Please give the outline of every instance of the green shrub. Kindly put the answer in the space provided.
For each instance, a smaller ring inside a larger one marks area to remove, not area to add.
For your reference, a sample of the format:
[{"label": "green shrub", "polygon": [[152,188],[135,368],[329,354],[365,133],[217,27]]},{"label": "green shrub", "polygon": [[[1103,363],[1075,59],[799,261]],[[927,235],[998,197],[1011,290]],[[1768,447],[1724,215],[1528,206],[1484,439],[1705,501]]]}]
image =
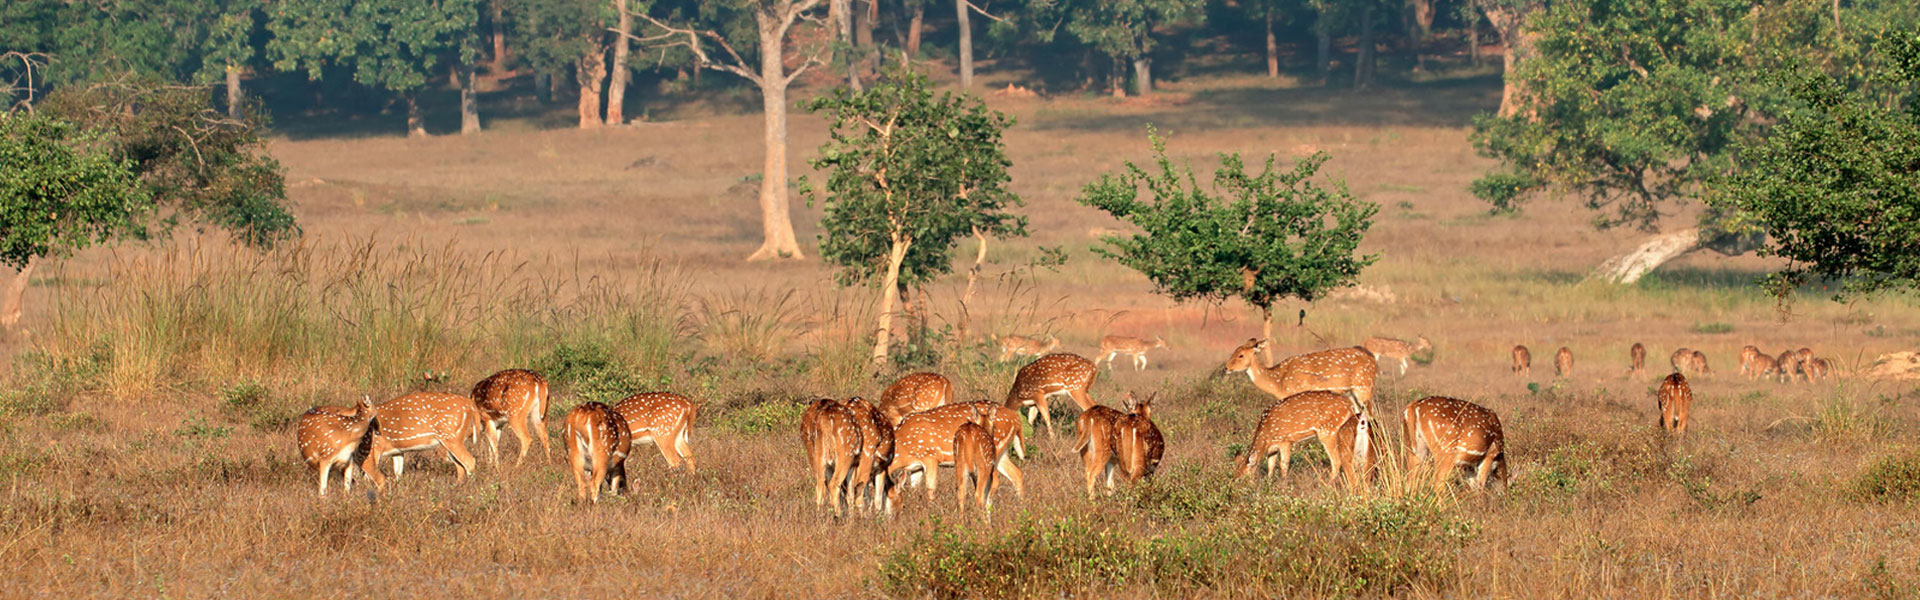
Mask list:
[{"label": "green shrub", "polygon": [[806,408],[806,403],[775,400],[754,404],[742,409],[730,411],[720,416],[715,422],[721,429],[745,435],[753,435],[771,432],[791,430],[797,428],[802,414]]},{"label": "green shrub", "polygon": [[1920,498],[1920,451],[1910,451],[1904,454],[1885,456],[1875,461],[1856,475],[1848,485],[1850,494],[1858,500],[1872,502],[1903,502]]},{"label": "green shrub", "polygon": [[1722,322],[1707,322],[1703,323],[1696,323],[1692,326],[1691,331],[1697,334],[1723,334],[1732,332],[1734,328],[1731,324]]}]

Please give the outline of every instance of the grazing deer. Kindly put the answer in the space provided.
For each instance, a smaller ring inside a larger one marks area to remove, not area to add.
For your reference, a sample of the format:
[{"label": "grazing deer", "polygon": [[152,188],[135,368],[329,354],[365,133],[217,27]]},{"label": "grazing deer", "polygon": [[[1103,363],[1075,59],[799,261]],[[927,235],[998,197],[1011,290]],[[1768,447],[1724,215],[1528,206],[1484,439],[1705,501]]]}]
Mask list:
[{"label": "grazing deer", "polygon": [[1740,355],[1740,374],[1746,376],[1751,380],[1757,373],[1755,366],[1756,358],[1763,355],[1762,351],[1753,345],[1747,345],[1742,348]]},{"label": "grazing deer", "polygon": [[690,447],[690,432],[700,407],[687,397],[667,392],[651,392],[632,395],[616,403],[613,408],[625,420],[633,446],[649,442],[659,450],[671,470],[684,465],[690,475],[698,471]]},{"label": "grazing deer", "polygon": [[1530,375],[1530,365],[1531,359],[1529,349],[1523,345],[1516,345],[1512,351],[1512,360],[1513,362],[1512,371],[1520,374],[1524,376]]},{"label": "grazing deer", "polygon": [[993,467],[997,457],[997,448],[992,434],[993,422],[993,405],[985,403],[969,404],[968,420],[957,428],[953,440],[953,459],[959,508],[964,513],[966,509],[970,485],[977,503],[981,505],[984,514],[990,513],[992,505],[991,493],[994,479]]},{"label": "grazing deer", "polygon": [[571,409],[565,417],[562,438],[567,447],[571,472],[576,484],[576,497],[578,501],[590,501],[597,504],[603,486],[618,496],[631,485],[625,471],[625,461],[631,449],[630,426],[618,411],[601,402],[588,402]]},{"label": "grazing deer", "polygon": [[894,454],[894,425],[872,404],[856,395],[843,403],[853,416],[856,424],[860,430],[863,446],[852,472],[853,481],[850,486],[855,494],[856,506],[883,511],[886,507],[886,473]]},{"label": "grazing deer", "polygon": [[1403,377],[1407,369],[1409,358],[1414,354],[1431,350],[1431,343],[1422,335],[1418,335],[1415,343],[1410,344],[1402,340],[1377,336],[1364,339],[1360,346],[1370,353],[1377,364],[1384,359],[1393,359],[1398,361],[1399,366],[1398,375]]},{"label": "grazing deer", "polygon": [[1710,376],[1712,373],[1705,354],[1701,351],[1697,350],[1692,350],[1689,357],[1688,363],[1693,373],[1703,376]]},{"label": "grazing deer", "polygon": [[1630,349],[1630,367],[1628,375],[1629,379],[1636,379],[1644,374],[1646,355],[1646,348],[1642,343],[1636,342]]},{"label": "grazing deer", "polygon": [[1431,460],[1430,466],[1433,470],[1432,484],[1438,486],[1446,483],[1464,467],[1474,468],[1474,474],[1469,483],[1473,489],[1483,489],[1492,480],[1506,481],[1508,477],[1502,429],[1497,414],[1473,403],[1453,398],[1434,396],[1410,403],[1403,411],[1403,436],[1409,446],[1406,461],[1410,473],[1421,460]]},{"label": "grazing deer", "polygon": [[1683,347],[1675,350],[1670,356],[1670,366],[1673,372],[1677,373],[1684,372],[1690,368],[1692,351],[1688,348]]},{"label": "grazing deer", "polygon": [[1146,355],[1149,350],[1167,347],[1163,339],[1158,336],[1148,340],[1132,337],[1110,335],[1102,338],[1100,342],[1102,357],[1095,360],[1096,365],[1103,360],[1107,363],[1108,368],[1112,369],[1113,359],[1118,355],[1131,355],[1136,366],[1136,370],[1143,370],[1147,363]]},{"label": "grazing deer", "polygon": [[476,383],[472,390],[472,398],[486,418],[485,424],[490,445],[490,455],[495,464],[499,463],[500,425],[506,424],[520,443],[520,453],[516,463],[524,462],[534,437],[538,438],[543,460],[550,460],[549,439],[544,420],[548,407],[549,394],[547,381],[538,373],[522,369],[508,369],[496,373]]},{"label": "grazing deer", "polygon": [[879,410],[890,425],[896,426],[909,414],[938,407],[953,402],[955,398],[954,387],[949,379],[937,373],[927,372],[915,372],[902,377],[886,388],[881,394]]},{"label": "grazing deer", "polygon": [[912,478],[908,483],[924,482],[930,501],[936,492],[938,467],[954,464],[953,441],[961,425],[973,420],[975,411],[990,411],[992,419],[990,430],[995,442],[995,469],[1015,486],[1015,493],[1024,495],[1023,473],[1009,459],[1009,450],[1024,460],[1024,443],[1020,434],[1020,415],[1013,409],[982,401],[947,405],[909,415],[894,431],[894,456],[887,475],[889,482],[887,510],[891,511],[905,479]]},{"label": "grazing deer", "polygon": [[1687,428],[1689,411],[1693,396],[1685,377],[1679,373],[1674,373],[1667,376],[1661,384],[1657,393],[1657,403],[1661,413],[1660,424],[1662,429],[1683,436]]},{"label": "grazing deer", "polygon": [[1333,433],[1334,445],[1327,449],[1330,457],[1337,457],[1336,464],[1342,465],[1348,488],[1357,489],[1371,482],[1377,469],[1378,452],[1373,451],[1371,434],[1372,428],[1372,416],[1362,413],[1354,413]]},{"label": "grazing deer", "polygon": [[[1264,476],[1271,477],[1274,470],[1276,454],[1283,479],[1289,474],[1291,453],[1294,445],[1310,437],[1317,437],[1324,448],[1336,448],[1335,434],[1362,406],[1351,395],[1321,390],[1313,390],[1296,394],[1271,406],[1262,414],[1245,458],[1236,471],[1236,477],[1247,477],[1264,461]],[[1330,476],[1343,470],[1342,456],[1329,450],[1331,465]]]},{"label": "grazing deer", "polygon": [[1764,380],[1770,380],[1785,375],[1777,359],[1770,355],[1762,353],[1754,357],[1749,379],[1758,378]]},{"label": "grazing deer", "polygon": [[1782,382],[1792,383],[1797,375],[1805,375],[1801,367],[1798,353],[1792,349],[1784,351],[1776,360],[1778,371]]},{"label": "grazing deer", "polygon": [[1047,342],[1043,343],[1037,339],[1018,335],[999,336],[990,334],[990,338],[994,339],[1000,350],[1000,354],[997,360],[1002,363],[1014,356],[1040,356],[1051,352],[1059,347],[1059,340],[1049,334]]},{"label": "grazing deer", "polygon": [[1078,421],[1075,450],[1082,457],[1088,498],[1094,497],[1096,485],[1103,476],[1109,495],[1114,491],[1114,475],[1116,471],[1126,476],[1129,483],[1134,483],[1154,473],[1164,452],[1164,439],[1150,417],[1152,397],[1145,401],[1138,401],[1130,391],[1125,400],[1129,413],[1124,413],[1100,405],[1082,413]]},{"label": "grazing deer", "polygon": [[297,418],[296,441],[306,465],[319,473],[319,494],[325,497],[331,472],[336,465],[342,466],[343,486],[350,491],[353,487],[355,454],[371,448],[370,438],[377,429],[375,418],[376,410],[369,397],[364,396],[354,407],[322,406],[311,409]]},{"label": "grazing deer", "polygon": [[384,488],[385,480],[377,468],[378,461],[388,457],[394,457],[395,479],[399,478],[405,469],[401,454],[444,448],[456,466],[456,478],[464,480],[475,466],[475,459],[465,447],[465,439],[483,430],[485,417],[470,399],[452,394],[416,391],[375,405],[375,418],[378,422],[377,432],[372,439],[372,448],[359,468],[374,480],[377,491]]},{"label": "grazing deer", "polygon": [[1795,351],[1795,366],[1805,380],[1810,383],[1813,381],[1808,364],[1814,359],[1813,351],[1809,348],[1803,347]]},{"label": "grazing deer", "polygon": [[1826,358],[1813,358],[1808,360],[1804,364],[1804,370],[1809,382],[1816,383],[1822,382],[1829,378],[1832,374],[1832,369],[1831,364]]},{"label": "grazing deer", "polygon": [[1372,411],[1372,398],[1378,370],[1371,353],[1360,347],[1339,348],[1292,356],[1269,368],[1261,367],[1257,353],[1268,345],[1264,340],[1250,339],[1235,350],[1223,368],[1222,373],[1245,372],[1257,388],[1282,401],[1298,393],[1311,390],[1349,391],[1367,411]]},{"label": "grazing deer", "polygon": [[1573,356],[1571,351],[1567,346],[1563,346],[1556,352],[1555,359],[1555,363],[1556,375],[1563,377],[1571,377],[1573,368]]},{"label": "grazing deer", "polygon": [[830,492],[832,513],[836,517],[842,515],[843,497],[850,492],[849,479],[865,444],[860,429],[851,411],[838,401],[831,399],[817,399],[802,413],[801,436],[808,455],[810,470],[810,479],[814,486],[816,507],[824,504]]},{"label": "grazing deer", "polygon": [[1043,418],[1050,439],[1056,436],[1051,418],[1048,397],[1067,394],[1084,411],[1096,405],[1088,391],[1098,373],[1097,365],[1082,357],[1069,353],[1056,353],[1043,356],[1020,368],[1003,404],[1008,408],[1017,410],[1026,407],[1035,407],[1026,419],[1029,424]]}]

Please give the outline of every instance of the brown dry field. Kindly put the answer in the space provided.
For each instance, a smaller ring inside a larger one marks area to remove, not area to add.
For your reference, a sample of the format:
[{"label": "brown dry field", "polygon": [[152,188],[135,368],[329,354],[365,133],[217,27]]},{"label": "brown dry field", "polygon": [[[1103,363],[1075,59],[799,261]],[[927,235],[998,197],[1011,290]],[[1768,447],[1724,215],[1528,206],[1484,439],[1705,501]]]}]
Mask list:
[{"label": "brown dry field", "polygon": [[[1072,201],[1083,183],[1148,154],[1146,124],[1169,136],[1171,154],[1205,172],[1217,152],[1333,155],[1324,173],[1383,208],[1362,249],[1381,256],[1359,281],[1393,293],[1393,302],[1327,300],[1306,307],[1305,329],[1282,327],[1278,344],[1289,353],[1380,335],[1433,340],[1434,362],[1382,380],[1383,427],[1397,440],[1400,405],[1430,393],[1467,398],[1501,412],[1516,484],[1501,494],[1444,493],[1441,511],[1471,524],[1475,533],[1445,550],[1442,575],[1354,594],[1418,597],[1910,597],[1920,590],[1920,524],[1913,503],[1858,501],[1843,490],[1874,459],[1913,451],[1920,423],[1915,384],[1847,378],[1819,385],[1750,382],[1735,374],[1739,347],[1809,347],[1852,371],[1882,353],[1912,349],[1920,314],[1906,296],[1837,303],[1807,289],[1786,311],[1750,283],[1777,263],[1756,257],[1686,256],[1638,286],[1617,290],[1580,282],[1590,266],[1633,245],[1641,233],[1594,230],[1576,200],[1541,201],[1521,216],[1490,216],[1465,187],[1490,167],[1467,143],[1471,115],[1497,105],[1498,85],[1484,79],[1410,84],[1364,93],[1283,88],[1248,79],[1175,82],[1159,100],[1127,103],[1088,97],[989,100],[1021,121],[1006,137],[1033,236],[991,246],[977,327],[1059,335],[1065,351],[1091,354],[1104,333],[1166,337],[1147,370],[1103,373],[1094,395],[1115,406],[1122,391],[1162,392],[1157,416],[1170,444],[1157,485],[1217,485],[1268,399],[1241,380],[1206,382],[1238,342],[1258,334],[1258,318],[1244,305],[1179,304],[1157,295],[1145,279],[1088,251],[1117,222]],[[812,506],[795,424],[764,434],[714,427],[725,411],[708,410],[694,436],[699,474],[668,473],[652,448],[635,448],[637,494],[595,506],[576,506],[558,460],[501,467],[485,460],[473,479],[456,483],[446,463],[424,457],[374,505],[356,493],[316,497],[287,430],[256,428],[220,412],[217,383],[132,396],[77,393],[57,412],[0,416],[0,557],[16,574],[0,580],[0,596],[285,597],[608,596],[645,593],[677,597],[863,597],[889,594],[875,567],[941,523],[965,523],[985,537],[1075,516],[1152,539],[1190,526],[1135,515],[1136,496],[1087,501],[1068,441],[1034,436],[1025,497],[1004,494],[989,523],[957,520],[947,486],[934,504],[908,493],[895,520],[834,519]],[[477,137],[275,140],[301,224],[310,240],[444,248],[592,276],[624,277],[657,259],[677,268],[694,299],[793,293],[809,315],[870,301],[868,289],[835,289],[822,262],[742,263],[759,241],[752,176],[760,167],[758,115],[702,114],[600,131],[546,130],[508,121]],[[1644,341],[1656,374],[1674,347],[1703,348],[1717,374],[1696,379],[1692,432],[1674,443],[1654,434],[1653,379],[1626,379],[1627,346]],[[184,237],[166,245],[87,251],[45,271],[30,296],[29,329],[88,297],[74,287],[116,285],[115,262],[192,243]],[[1346,595],[1341,589],[1272,587],[1234,579],[1188,588],[1134,578],[1111,584],[1075,580],[1015,593],[1084,597]],[[1285,482],[1229,483],[1247,494],[1358,502],[1316,480],[1317,465]],[[825,135],[819,118],[795,114],[791,147],[796,176]],[[1016,287],[1008,277],[1043,245],[1067,247],[1071,260]],[[842,389],[793,376],[772,379],[788,397],[879,392],[879,382]],[[963,398],[1000,399],[1007,367],[959,380]],[[447,368],[460,390],[504,363],[484,352]],[[949,323],[960,277],[935,287],[929,311]],[[1530,380],[1507,371],[1507,348],[1529,345],[1537,362]],[[780,356],[805,358],[818,322],[777,343]],[[1576,354],[1575,374],[1556,381],[1550,355],[1563,344]],[[815,239],[820,211],[794,200],[802,240]],[[398,391],[341,386],[321,395],[339,400]],[[231,427],[217,437],[181,434],[186,423]],[[18,356],[40,342],[16,336],[6,348]],[[741,398],[701,397],[712,406],[737,406]]]}]

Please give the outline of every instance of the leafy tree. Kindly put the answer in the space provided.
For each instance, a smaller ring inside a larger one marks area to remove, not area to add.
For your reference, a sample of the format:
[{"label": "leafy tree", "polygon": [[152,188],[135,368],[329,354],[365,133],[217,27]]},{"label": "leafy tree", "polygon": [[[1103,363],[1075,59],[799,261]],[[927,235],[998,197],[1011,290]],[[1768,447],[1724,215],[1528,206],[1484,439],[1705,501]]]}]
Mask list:
[{"label": "leafy tree", "polygon": [[104,241],[133,228],[139,216],[151,209],[152,201],[132,171],[132,161],[113,156],[98,139],[65,122],[39,114],[20,112],[0,114],[0,262],[21,269],[35,258],[66,253]]},{"label": "leafy tree", "polygon": [[824,189],[817,190],[803,178],[802,189],[809,201],[824,203],[822,257],[840,266],[839,281],[846,285],[878,280],[882,296],[877,337],[872,356],[875,364],[886,364],[893,329],[892,316],[898,293],[952,271],[950,252],[960,238],[1025,236],[1025,219],[1006,212],[1022,201],[1005,186],[1010,180],[1002,133],[1014,123],[1010,116],[986,108],[978,98],[944,93],[936,96],[925,76],[907,71],[892,71],[867,91],[840,89],[806,104],[808,109],[830,115],[830,138],[811,165],[829,173]]},{"label": "leafy tree", "polygon": [[[1249,172],[1238,154],[1222,154],[1210,188],[1201,186],[1189,167],[1176,167],[1166,155],[1164,140],[1149,133],[1156,159],[1151,171],[1129,162],[1121,174],[1106,174],[1086,186],[1076,201],[1102,210],[1143,230],[1141,234],[1107,236],[1098,252],[1146,275],[1161,293],[1178,300],[1222,300],[1237,296],[1262,312],[1265,337],[1272,339],[1273,305],[1289,297],[1311,302],[1331,290],[1352,284],[1361,270],[1376,261],[1378,256],[1354,254],[1379,207],[1353,198],[1342,183],[1324,187],[1312,179],[1328,157],[1323,151],[1297,162],[1291,170],[1280,168],[1271,155],[1258,173]],[[1142,187],[1153,197],[1149,202],[1138,198]]]},{"label": "leafy tree", "polygon": [[299,2],[274,2],[268,6],[269,28],[274,36],[267,46],[277,68],[288,71],[305,69],[311,79],[320,80],[328,66],[337,65],[350,69],[355,82],[402,95],[407,108],[407,129],[410,136],[426,136],[423,116],[417,96],[432,74],[447,66],[470,65],[477,55],[477,34],[480,0],[308,0]]},{"label": "leafy tree", "polygon": [[[1157,25],[1171,23],[1204,20],[1205,0],[1068,0],[1056,9],[1065,11],[1065,29],[1078,40],[1113,58],[1117,65],[1130,63],[1134,70],[1135,94],[1146,95],[1152,88],[1149,54],[1153,49],[1152,29]],[[1115,77],[1114,92],[1122,95],[1122,77]]]},{"label": "leafy tree", "polygon": [[1718,188],[1717,202],[1766,224],[1773,238],[1762,253],[1787,257],[1792,262],[1769,283],[1783,297],[1810,274],[1845,280],[1843,294],[1859,294],[1899,288],[1920,289],[1920,256],[1912,251],[1920,245],[1920,99],[1920,36],[1910,33],[1887,36],[1876,49],[1890,61],[1886,69],[1867,76],[1877,87],[1903,91],[1892,95],[1848,85],[1838,78],[1805,66],[1790,69],[1775,78],[1796,102],[1781,113],[1778,126],[1766,140],[1745,144],[1739,154],[1743,166]]},{"label": "leafy tree", "polygon": [[565,73],[573,66],[577,71],[580,89],[578,104],[579,128],[590,128],[605,124],[601,113],[602,77],[606,71],[604,56],[609,43],[608,28],[615,22],[613,8],[606,0],[510,0],[509,11],[515,23],[513,30],[518,58],[542,73]]}]

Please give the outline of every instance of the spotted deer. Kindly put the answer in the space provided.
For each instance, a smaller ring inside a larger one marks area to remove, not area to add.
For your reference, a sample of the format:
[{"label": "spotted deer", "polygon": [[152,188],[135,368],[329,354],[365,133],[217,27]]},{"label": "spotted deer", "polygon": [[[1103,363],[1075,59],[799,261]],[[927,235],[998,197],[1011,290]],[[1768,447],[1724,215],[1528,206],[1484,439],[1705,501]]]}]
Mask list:
[{"label": "spotted deer", "polygon": [[1571,377],[1573,370],[1573,355],[1569,347],[1563,346],[1556,352],[1555,359],[1555,365],[1556,375],[1562,377]]},{"label": "spotted deer", "polygon": [[1370,412],[1373,406],[1372,399],[1378,370],[1371,354],[1361,347],[1339,348],[1292,356],[1269,368],[1261,366],[1257,353],[1268,345],[1264,340],[1250,339],[1235,350],[1223,367],[1222,373],[1245,372],[1257,388],[1282,401],[1301,392],[1313,390],[1348,392]]},{"label": "spotted deer", "polygon": [[1049,397],[1067,394],[1083,412],[1096,405],[1088,391],[1099,372],[1095,364],[1080,356],[1069,353],[1056,353],[1043,356],[1024,366],[1019,370],[1004,402],[1007,408],[1018,410],[1025,407],[1035,408],[1025,418],[1030,425],[1038,419],[1044,419],[1049,439],[1056,437],[1050,413]]},{"label": "spotted deer", "polygon": [[1679,373],[1672,373],[1665,378],[1658,389],[1656,400],[1661,414],[1660,421],[1661,428],[1676,435],[1684,436],[1687,428],[1690,407],[1693,397],[1690,387],[1685,377]]},{"label": "spotted deer", "polygon": [[997,456],[992,430],[993,426],[993,405],[985,403],[969,404],[971,410],[967,411],[967,421],[958,426],[952,442],[958,505],[961,512],[966,511],[970,488],[975,499],[985,514],[991,511],[992,505],[991,493],[994,481],[994,466]]},{"label": "spotted deer", "polygon": [[1371,482],[1377,470],[1378,454],[1372,447],[1372,416],[1361,413],[1353,413],[1333,434],[1334,446],[1327,448],[1330,457],[1338,457],[1336,464],[1343,466],[1334,475],[1343,475],[1348,488],[1359,489]]},{"label": "spotted deer", "polygon": [[1710,376],[1712,372],[1709,366],[1706,355],[1701,351],[1697,350],[1692,350],[1688,359],[1688,364],[1692,372],[1697,375],[1704,376]]},{"label": "spotted deer", "polygon": [[1493,479],[1504,483],[1508,477],[1502,429],[1497,414],[1474,403],[1452,398],[1433,396],[1408,404],[1403,411],[1403,437],[1408,445],[1406,467],[1410,473],[1423,461],[1429,461],[1432,472],[1432,486],[1444,485],[1464,467],[1473,468],[1474,474],[1469,482],[1472,489],[1484,489]]},{"label": "spotted deer", "polygon": [[1822,382],[1829,378],[1833,373],[1831,364],[1826,358],[1814,358],[1807,360],[1804,364],[1804,370],[1809,382],[1816,383]]},{"label": "spotted deer", "polygon": [[1691,368],[1691,362],[1692,350],[1688,348],[1683,347],[1675,350],[1670,356],[1670,366],[1673,372],[1678,373],[1685,372]]},{"label": "spotted deer", "polygon": [[1516,345],[1512,350],[1512,371],[1520,374],[1524,376],[1530,375],[1530,366],[1531,358],[1529,349],[1523,345]]},{"label": "spotted deer", "polygon": [[1168,347],[1161,337],[1155,337],[1150,340],[1132,337],[1109,335],[1103,337],[1100,342],[1102,357],[1095,360],[1096,364],[1104,360],[1110,370],[1115,357],[1121,355],[1131,356],[1137,370],[1143,370],[1147,363],[1146,353],[1152,349]]},{"label": "spotted deer", "polygon": [[860,429],[863,447],[851,474],[853,481],[851,487],[855,494],[855,505],[873,510],[884,510],[886,506],[886,473],[894,455],[894,427],[875,406],[857,395],[844,403],[854,418],[856,426]]},{"label": "spotted deer", "polygon": [[1781,353],[1776,360],[1778,373],[1782,383],[1792,383],[1797,375],[1805,375],[1799,363],[1799,356],[1797,352],[1790,349]]},{"label": "spotted deer", "polygon": [[472,390],[472,398],[486,418],[485,424],[490,445],[490,455],[495,464],[499,463],[500,426],[504,424],[510,428],[521,446],[516,464],[524,461],[536,436],[544,460],[551,460],[548,434],[544,421],[549,399],[548,383],[540,374],[522,369],[508,369],[496,373],[476,383]]},{"label": "spotted deer", "polygon": [[816,508],[830,499],[832,512],[835,517],[842,515],[843,498],[849,493],[851,474],[864,446],[860,429],[851,411],[838,401],[831,399],[817,399],[803,412],[801,424],[801,437],[808,456],[810,480],[814,487]]},{"label": "spotted deer", "polygon": [[633,445],[652,443],[667,462],[670,470],[685,466],[689,475],[698,472],[690,446],[690,433],[700,407],[685,396],[668,392],[651,392],[631,395],[612,406],[625,421]]},{"label": "spotted deer", "polygon": [[363,452],[371,448],[370,438],[377,429],[376,410],[369,397],[364,396],[354,407],[326,406],[316,407],[299,416],[296,426],[296,442],[308,469],[319,471],[319,495],[326,496],[330,474],[336,465],[341,467],[343,472],[343,486],[350,491],[353,485],[355,471],[354,460],[356,453]]},{"label": "spotted deer", "polygon": [[1740,374],[1750,379],[1754,378],[1757,372],[1754,366],[1756,361],[1755,359],[1763,354],[1755,345],[1747,345],[1742,348],[1740,355]]},{"label": "spotted deer", "polygon": [[1004,362],[1013,357],[1038,356],[1048,354],[1059,347],[1060,341],[1049,335],[1045,344],[1035,338],[1017,335],[1010,335],[1004,336],[990,335],[1000,349],[999,362]]},{"label": "spotted deer", "polygon": [[618,496],[632,485],[626,474],[625,461],[630,452],[632,439],[630,426],[617,410],[601,402],[588,402],[572,408],[565,416],[562,438],[567,447],[571,474],[576,481],[576,501],[590,501],[597,504],[601,489],[605,488]]},{"label": "spotted deer", "polygon": [[[1264,461],[1264,476],[1272,477],[1277,457],[1279,469],[1283,478],[1290,473],[1290,459],[1293,446],[1310,437],[1317,437],[1324,448],[1336,448],[1335,435],[1351,416],[1360,412],[1358,402],[1348,394],[1319,390],[1297,393],[1272,405],[1261,416],[1244,459],[1240,461],[1236,476],[1243,478],[1251,474]],[[1329,472],[1329,480],[1344,468],[1340,454],[1329,452],[1332,468]]]},{"label": "spotted deer", "polygon": [[417,392],[390,399],[375,406],[375,418],[378,423],[377,432],[372,438],[372,448],[359,467],[374,481],[377,490],[384,489],[385,479],[376,467],[379,461],[388,457],[394,457],[394,478],[399,478],[405,469],[402,454],[444,448],[455,465],[457,479],[465,480],[475,466],[475,459],[466,448],[465,439],[482,431],[484,416],[470,399],[457,395],[434,392]]},{"label": "spotted deer", "polygon": [[933,499],[937,488],[937,468],[954,464],[953,440],[962,424],[971,421],[976,410],[990,410],[992,419],[991,430],[995,443],[995,469],[1014,486],[1016,494],[1025,495],[1022,471],[1010,460],[1009,451],[1025,460],[1024,443],[1020,434],[1020,415],[1013,409],[982,401],[947,405],[909,415],[894,431],[894,457],[887,474],[889,487],[887,509],[891,512],[905,483],[924,483],[929,500]]},{"label": "spotted deer", "polygon": [[1776,358],[1764,352],[1754,357],[1749,379],[1758,378],[1764,380],[1772,380],[1778,377],[1782,377],[1784,374]]},{"label": "spotted deer", "polygon": [[1428,351],[1432,349],[1430,342],[1422,335],[1416,337],[1416,341],[1410,344],[1402,340],[1377,336],[1364,339],[1360,346],[1370,353],[1376,362],[1380,363],[1384,359],[1396,360],[1399,366],[1398,375],[1403,377],[1407,369],[1409,358],[1415,354]]},{"label": "spotted deer", "polygon": [[1634,379],[1644,375],[1646,355],[1647,352],[1645,347],[1642,343],[1636,342],[1630,349],[1630,368],[1628,374],[1629,379]]},{"label": "spotted deer", "polygon": [[1116,472],[1126,477],[1130,484],[1153,475],[1164,453],[1164,439],[1151,418],[1151,395],[1146,401],[1138,401],[1130,391],[1125,398],[1126,413],[1102,406],[1083,412],[1077,423],[1075,451],[1082,457],[1088,498],[1094,497],[1098,482],[1104,477],[1108,495],[1114,492],[1114,476]]},{"label": "spotted deer", "polygon": [[883,390],[880,399],[879,410],[888,423],[896,426],[909,414],[952,403],[956,396],[951,382],[946,376],[930,372],[917,372],[903,376]]}]

